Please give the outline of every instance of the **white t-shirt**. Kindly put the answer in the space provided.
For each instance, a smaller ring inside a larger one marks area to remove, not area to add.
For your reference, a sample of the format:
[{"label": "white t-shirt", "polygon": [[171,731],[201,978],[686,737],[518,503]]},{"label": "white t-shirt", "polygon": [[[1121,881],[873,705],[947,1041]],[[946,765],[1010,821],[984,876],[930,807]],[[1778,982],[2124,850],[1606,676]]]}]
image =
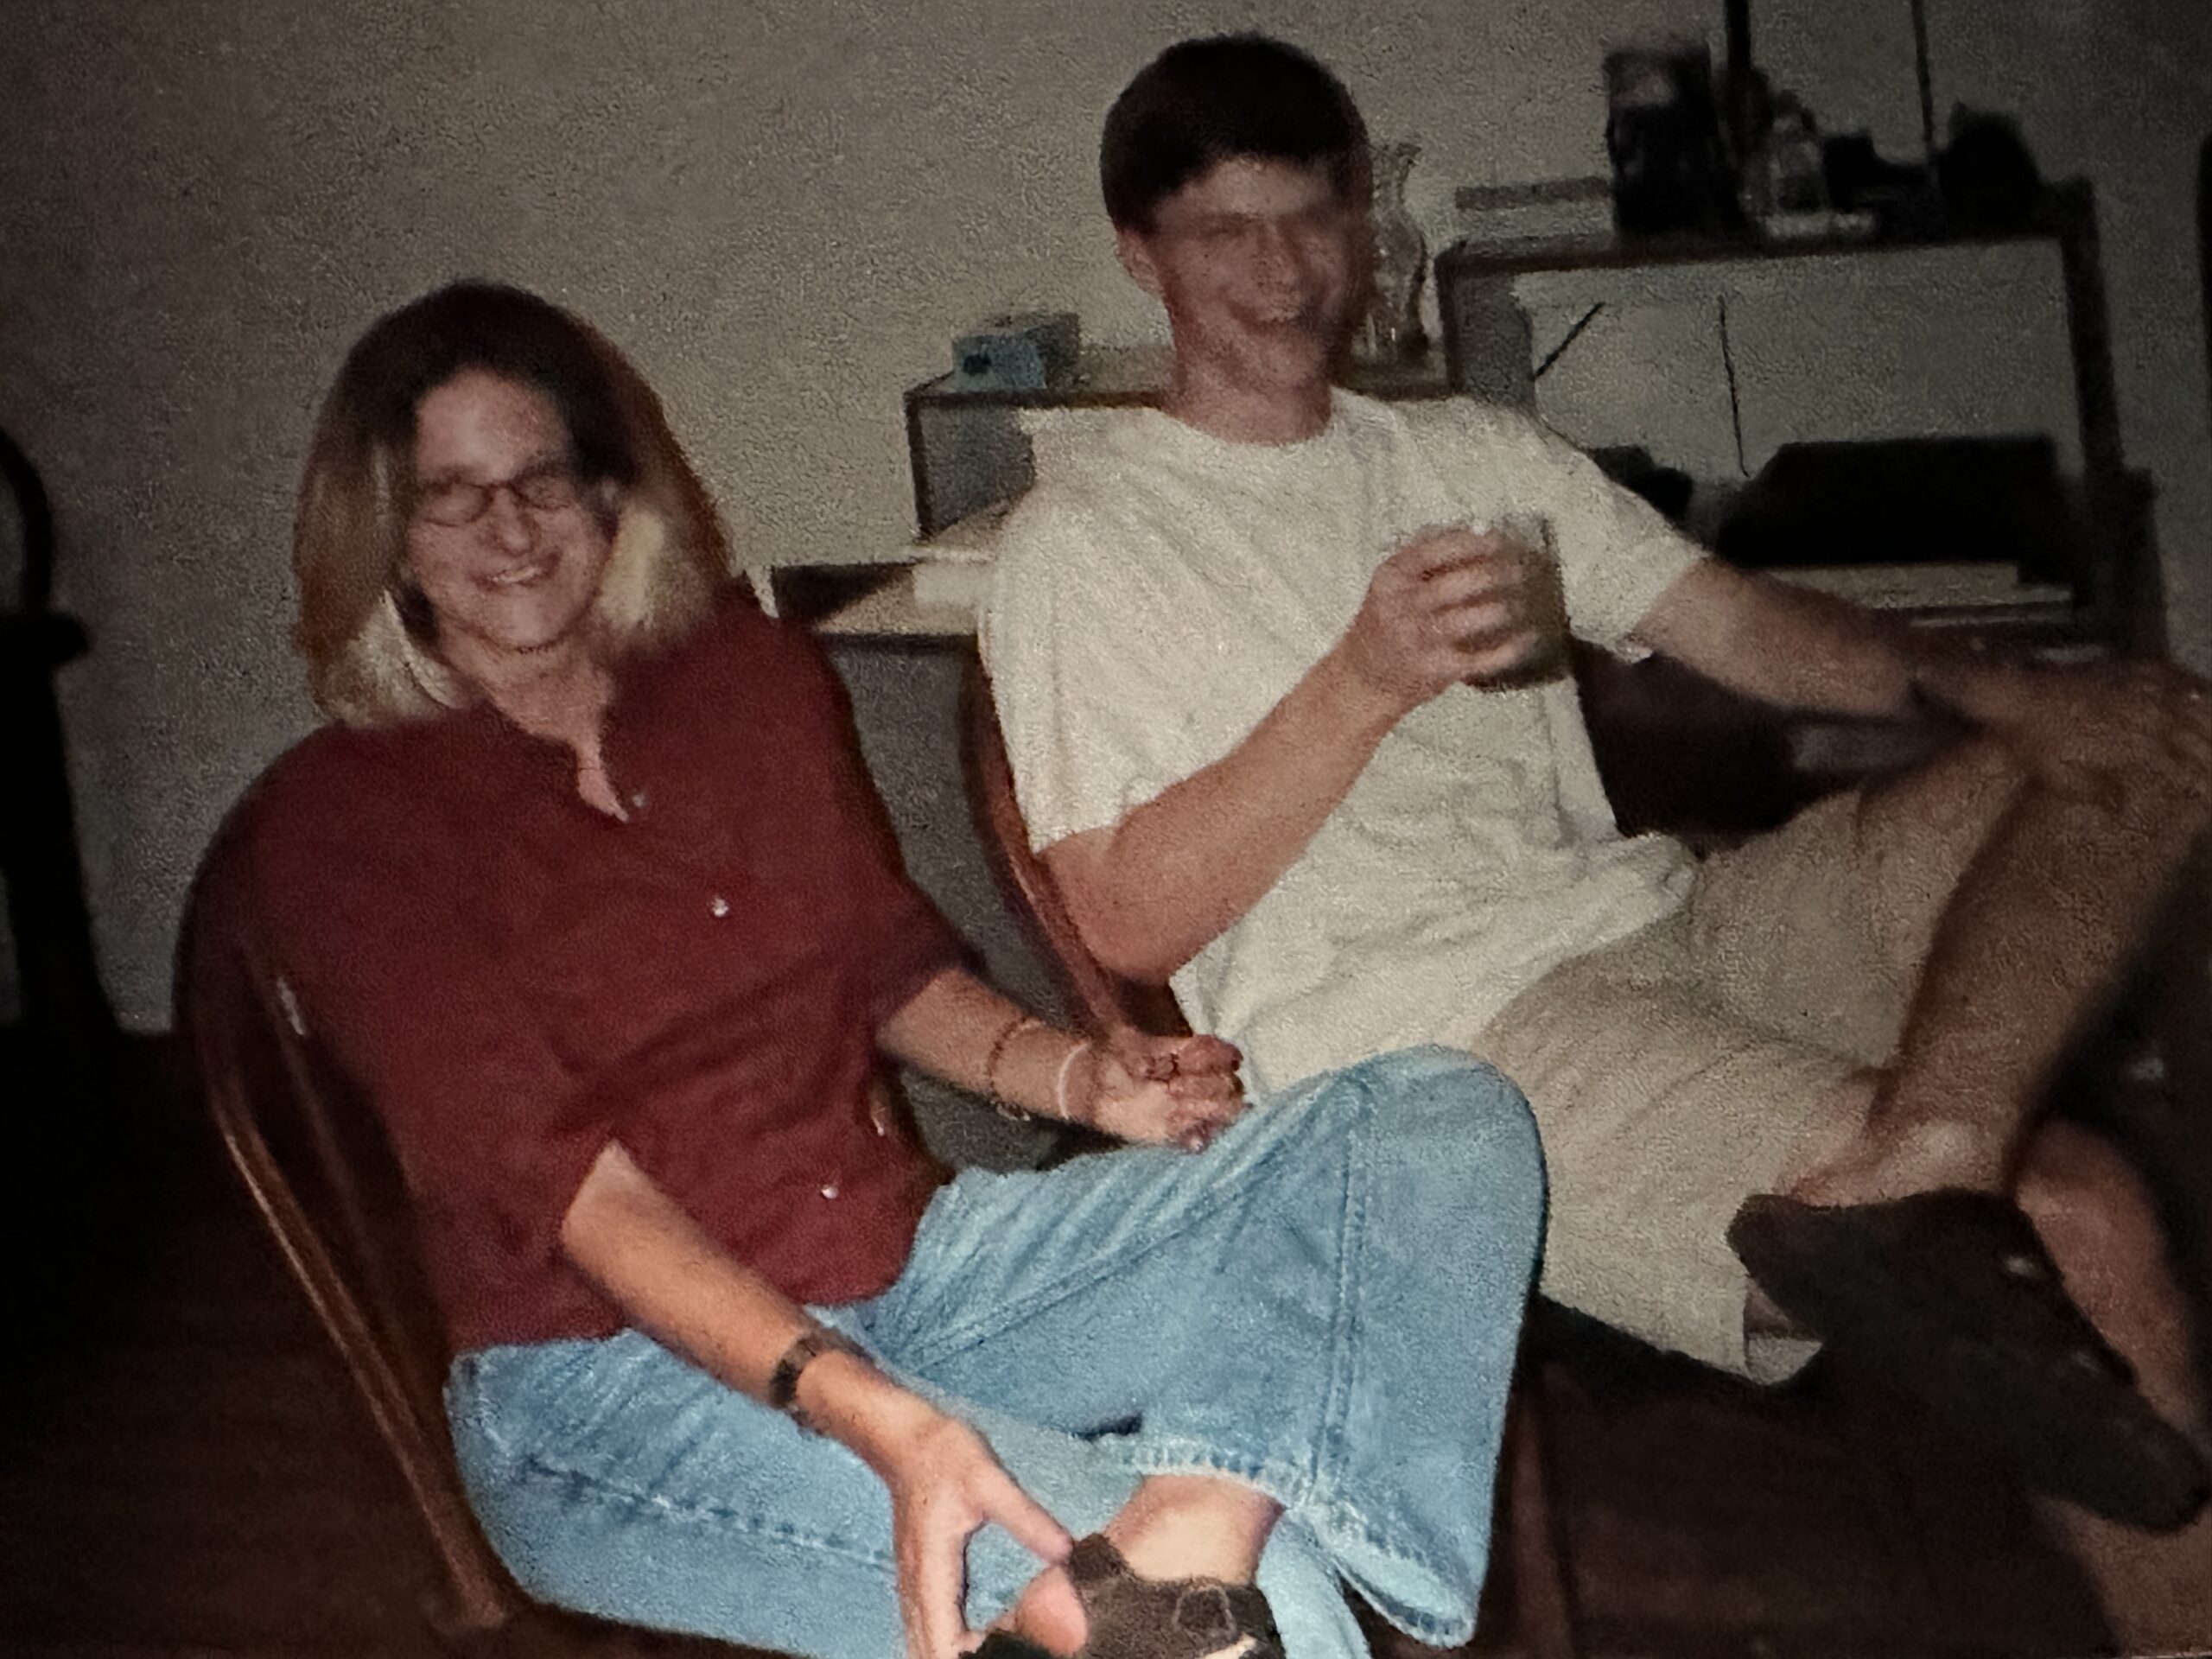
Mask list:
[{"label": "white t-shirt", "polygon": [[[1534,512],[1551,520],[1573,632],[1613,649],[1701,551],[1586,457],[1526,416],[1462,399],[1393,406],[1338,391],[1328,427],[1313,439],[1281,446],[1225,442],[1153,410],[1115,410],[1035,435],[1038,483],[1006,523],[982,639],[1025,818],[1036,847],[1105,825],[1229,753],[1344,633],[1380,561],[1423,527]],[[1547,969],[1668,914],[1687,893],[1692,862],[1677,842],[1617,833],[1570,680],[1520,691],[1452,688],[1402,720],[1302,855],[1248,912],[1176,975],[1173,988],[1192,1025],[1239,1043],[1260,1091],[1393,1047],[1435,1039],[1471,1047],[1492,1017]]]}]

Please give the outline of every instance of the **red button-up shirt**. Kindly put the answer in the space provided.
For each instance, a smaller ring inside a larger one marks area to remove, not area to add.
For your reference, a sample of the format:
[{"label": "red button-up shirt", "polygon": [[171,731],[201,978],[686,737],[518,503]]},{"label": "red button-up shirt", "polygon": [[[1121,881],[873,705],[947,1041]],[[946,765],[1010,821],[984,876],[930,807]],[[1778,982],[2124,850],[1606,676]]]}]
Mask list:
[{"label": "red button-up shirt", "polygon": [[798,1300],[830,1303],[874,1294],[896,1278],[942,1170],[899,1125],[875,1122],[868,1095],[878,1027],[960,951],[956,936],[908,881],[858,753],[842,687],[812,643],[733,596],[702,632],[668,652],[624,665],[607,723],[605,760],[628,820],[603,816],[577,796],[572,753],[525,734],[486,706],[372,732],[327,727],[280,760],[261,784],[251,842],[262,924],[303,1019],[384,1116],[417,1207],[429,1266],[456,1349],[611,1333],[624,1319],[568,1262],[557,1243],[561,1220],[598,1153],[613,1139],[715,1241]]}]

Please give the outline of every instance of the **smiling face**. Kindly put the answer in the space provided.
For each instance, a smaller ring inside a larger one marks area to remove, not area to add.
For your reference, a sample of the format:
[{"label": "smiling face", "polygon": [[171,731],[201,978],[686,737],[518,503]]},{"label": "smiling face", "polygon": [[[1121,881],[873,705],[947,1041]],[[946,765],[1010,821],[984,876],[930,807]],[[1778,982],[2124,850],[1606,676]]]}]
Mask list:
[{"label": "smiling face", "polygon": [[609,515],[575,483],[569,435],[551,398],[530,385],[470,368],[425,394],[416,407],[412,509],[407,530],[407,568],[435,619],[438,649],[455,670],[488,690],[566,653],[587,654],[593,610],[611,549]]},{"label": "smiling face", "polygon": [[1124,228],[1118,233],[1122,258],[1135,281],[1164,303],[1174,336],[1178,388],[1196,424],[1217,427],[1211,410],[1237,424],[1234,409],[1309,408],[1317,396],[1325,404],[1330,361],[1344,334],[1359,278],[1365,217],[1338,194],[1325,167],[1246,156],[1224,160],[1160,203],[1149,229]]}]

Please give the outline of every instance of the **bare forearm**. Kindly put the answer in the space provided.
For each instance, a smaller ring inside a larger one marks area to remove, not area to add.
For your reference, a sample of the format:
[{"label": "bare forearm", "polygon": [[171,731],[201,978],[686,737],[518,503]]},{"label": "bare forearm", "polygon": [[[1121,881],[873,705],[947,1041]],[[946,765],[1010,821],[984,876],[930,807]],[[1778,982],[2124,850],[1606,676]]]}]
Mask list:
[{"label": "bare forearm", "polygon": [[1163,981],[1255,905],[1298,857],[1350,790],[1403,709],[1350,671],[1340,649],[1325,655],[1230,753],[1133,810],[1112,830],[1072,837],[1047,849],[1046,859],[1086,944],[1106,966],[1133,978]]},{"label": "bare forearm", "polygon": [[1767,699],[1787,706],[1884,718],[1922,715],[1928,702],[1976,726],[2003,728],[2017,710],[2022,664],[1986,655],[1938,630],[1916,630],[1902,621],[1821,594],[1770,580],[1763,582],[1772,599],[1751,651],[1759,660],[1747,690],[1764,687]]},{"label": "bare forearm", "polygon": [[[798,1370],[794,1398],[808,1425],[848,1446],[882,1480],[889,1501],[900,1606],[912,1652],[925,1659],[953,1659],[975,1644],[960,1606],[966,1541],[981,1525],[995,1522],[1045,1561],[1064,1560],[1073,1541],[1058,1522],[1011,1481],[976,1430],[894,1382],[859,1354],[832,1348],[817,1354]],[[584,1180],[563,1221],[562,1242],[571,1260],[639,1325],[734,1389],[763,1398],[779,1360],[815,1321],[760,1275],[716,1247],[616,1143],[609,1142]]]},{"label": "bare forearm", "polygon": [[1899,622],[1845,601],[1769,578],[1758,578],[1764,602],[1737,658],[1746,665],[1745,690],[1782,706],[1873,717],[1901,717],[1912,711],[1911,688],[1916,653],[1908,629]]},{"label": "bare forearm", "polygon": [[[569,1257],[636,1325],[735,1390],[764,1402],[776,1363],[815,1320],[762,1276],[721,1249],[635,1165],[619,1144],[610,1143],[595,1163],[564,1217],[561,1239]],[[855,1357],[832,1352],[817,1357],[802,1372],[798,1398],[815,1422],[879,1469],[889,1450],[934,1414],[933,1409]]]},{"label": "bare forearm", "polygon": [[1913,685],[1929,656],[1929,646],[1900,622],[1835,598],[1712,561],[1694,567],[1677,582],[1636,631],[1638,639],[1734,690],[1782,707],[1877,718],[1900,717],[1914,712]]},{"label": "bare forearm", "polygon": [[[885,1023],[879,1033],[879,1046],[894,1057],[973,1093],[987,1095],[1038,1116],[1059,1116],[1058,1089],[1062,1068],[1082,1039],[1041,1021],[1021,1026],[1025,1010],[964,971],[955,969],[938,974]],[[1090,1080],[1079,1057],[1072,1064],[1071,1100],[1085,1099]]]}]

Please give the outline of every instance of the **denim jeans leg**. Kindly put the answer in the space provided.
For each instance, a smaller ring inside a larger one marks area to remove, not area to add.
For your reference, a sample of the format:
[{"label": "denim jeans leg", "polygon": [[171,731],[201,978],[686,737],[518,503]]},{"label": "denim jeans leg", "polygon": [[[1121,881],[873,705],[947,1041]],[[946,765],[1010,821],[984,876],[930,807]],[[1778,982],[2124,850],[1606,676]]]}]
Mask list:
[{"label": "denim jeans leg", "polygon": [[1089,1440],[1146,1472],[1214,1471],[1243,1479],[1276,1496],[1344,1575],[1389,1618],[1422,1640],[1456,1643],[1468,1635],[1486,1563],[1496,1452],[1543,1210],[1541,1154],[1524,1101],[1497,1073],[1452,1050],[1428,1048],[1380,1058],[1260,1101],[1204,1155],[1133,1147],[1040,1172],[965,1174],[931,1206],[901,1281],[882,1297],[845,1312],[891,1364],[931,1389]]},{"label": "denim jeans leg", "polygon": [[[788,1419],[727,1388],[639,1332],[604,1339],[498,1348],[461,1357],[448,1380],[447,1409],[472,1507],[518,1584],[538,1600],[599,1617],[824,1659],[893,1659],[902,1651],[887,1492],[877,1477],[839,1443],[801,1433]],[[1016,1480],[1074,1528],[1095,1530],[1126,1500],[1139,1476],[1079,1439],[982,1412],[978,1424]],[[1004,1534],[990,1529],[969,1556],[970,1619],[981,1624],[1008,1605],[1040,1565]],[[1311,1653],[1307,1659],[1339,1659],[1340,1649]]]},{"label": "denim jeans leg", "polygon": [[496,1348],[458,1359],[448,1381],[447,1409],[473,1510],[518,1585],[539,1601],[606,1618],[836,1659],[884,1659],[900,1651],[899,1623],[893,1594],[888,1509],[880,1481],[840,1446],[802,1434],[786,1419],[727,1389],[639,1332],[604,1339]]},{"label": "denim jeans leg", "polygon": [[[1077,1534],[1102,1526],[1147,1470],[1229,1469],[1249,1474],[1291,1504],[1260,1567],[1292,1659],[1351,1659],[1362,1647],[1337,1585],[1342,1573],[1407,1629],[1437,1642],[1463,1636],[1480,1583],[1497,1428],[1541,1205],[1541,1171],[1518,1095],[1465,1057],[1427,1050],[1371,1064],[1263,1102],[1203,1157],[1134,1148],[1039,1175],[967,1177],[938,1198],[899,1284],[874,1301],[819,1312],[869,1341],[892,1366],[977,1423],[1014,1478]],[[887,1492],[859,1461],[630,1332],[609,1339],[489,1350],[456,1363],[448,1408],[474,1507],[520,1584],[543,1600],[608,1618],[830,1659],[887,1659],[900,1651]],[[1038,1565],[1006,1535],[987,1528],[969,1552],[970,1623],[1002,1610]]]}]

